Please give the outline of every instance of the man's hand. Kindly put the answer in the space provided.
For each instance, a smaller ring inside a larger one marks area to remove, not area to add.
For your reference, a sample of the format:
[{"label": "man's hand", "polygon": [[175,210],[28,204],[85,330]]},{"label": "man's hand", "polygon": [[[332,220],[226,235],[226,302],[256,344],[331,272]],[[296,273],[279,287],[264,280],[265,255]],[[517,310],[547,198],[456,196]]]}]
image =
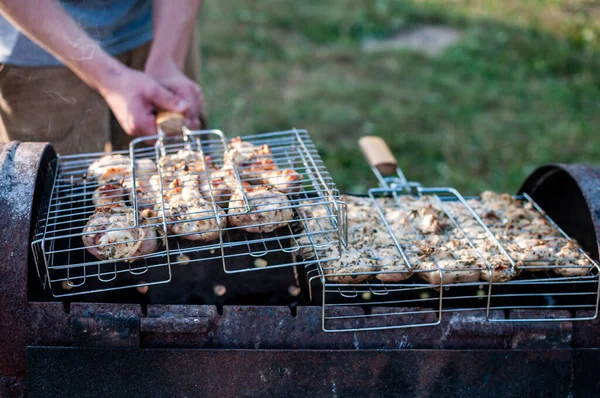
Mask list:
[{"label": "man's hand", "polygon": [[184,112],[185,124],[189,129],[196,129],[200,128],[200,124],[199,115],[204,112],[204,106],[205,106],[203,94],[200,86],[182,73],[175,64],[168,62],[162,62],[159,64],[146,64],[146,73],[152,78],[172,92],[178,97],[184,100],[189,105]]},{"label": "man's hand", "polygon": [[146,74],[126,67],[122,67],[105,80],[98,86],[98,90],[112,110],[115,116],[126,133],[135,136],[144,136],[153,135],[157,133],[154,111],[157,108],[189,114],[190,104],[183,95],[178,95],[168,89]]}]

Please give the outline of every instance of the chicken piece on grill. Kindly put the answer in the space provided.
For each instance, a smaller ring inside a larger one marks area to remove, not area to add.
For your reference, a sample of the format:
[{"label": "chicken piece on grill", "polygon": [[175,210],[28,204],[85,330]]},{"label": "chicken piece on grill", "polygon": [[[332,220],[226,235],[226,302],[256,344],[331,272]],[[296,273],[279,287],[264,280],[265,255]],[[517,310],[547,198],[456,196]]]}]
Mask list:
[{"label": "chicken piece on grill", "polygon": [[215,170],[211,156],[205,156],[203,160],[201,152],[187,150],[179,150],[178,152],[162,156],[159,160],[158,164],[163,171],[175,173],[180,172],[203,172],[206,170]]},{"label": "chicken piece on grill", "polygon": [[[436,261],[425,260],[417,264],[414,269],[417,276],[433,285],[439,285],[443,281],[444,285],[463,283],[475,282],[479,280],[481,270],[484,266],[477,259],[476,255],[461,256],[457,258],[452,252],[445,250],[435,250],[430,257]],[[442,272],[441,279],[436,262]]]},{"label": "chicken piece on grill", "polygon": [[[215,210],[213,204],[203,199],[201,194],[193,188],[189,187],[182,188],[178,187],[168,191],[165,195],[165,209],[164,213],[167,223],[167,232],[178,235],[180,238],[192,241],[197,241],[208,242],[219,238],[220,230],[226,226],[226,216],[224,211],[217,206],[219,217],[215,217]],[[158,215],[162,216],[163,212],[160,206],[156,206],[156,210]]]},{"label": "chicken piece on grill", "polygon": [[[245,231],[255,233],[271,232],[286,225],[294,216],[294,212],[291,208],[291,203],[286,195],[271,187],[253,187],[246,184],[244,191],[236,190],[232,195],[229,204],[229,215],[228,217],[230,225],[240,228]],[[251,212],[246,213],[246,209],[244,199],[244,192]]]},{"label": "chicken piece on grill", "polygon": [[497,247],[497,245],[490,240],[484,243],[478,247],[479,252],[485,261],[491,268],[491,274],[487,267],[483,267],[481,271],[481,279],[489,282],[491,280],[496,283],[503,283],[511,280],[518,276],[519,272],[511,263],[504,253]]},{"label": "chicken piece on grill", "polygon": [[238,166],[238,170],[242,173],[244,181],[254,184],[260,184],[269,185],[286,194],[294,194],[301,190],[302,176],[294,170],[290,169],[279,169],[271,157],[271,152],[269,147],[265,145],[256,157],[242,167]]},{"label": "chicken piece on grill", "polygon": [[[133,189],[130,158],[120,155],[106,155],[94,162],[88,169],[88,175],[98,179],[99,183],[105,186],[112,186],[112,192],[116,195],[112,198],[108,194],[109,190],[104,189],[102,185],[94,192],[93,199],[96,206],[103,205],[108,205],[114,203],[123,205],[120,196],[125,194],[125,190],[121,191],[119,187],[129,188],[129,197],[132,202]],[[144,158],[136,161],[136,180],[140,186],[147,185],[147,181],[152,173],[156,173],[156,166],[151,159]],[[137,190],[140,195],[144,194],[143,188],[138,187]],[[141,205],[140,209],[150,207]],[[142,203],[146,200],[142,198]],[[111,199],[116,199],[112,203]]]},{"label": "chicken piece on grill", "polygon": [[101,182],[115,181],[119,181],[124,178],[127,178],[130,174],[131,165],[130,158],[119,154],[114,155],[105,155],[95,161],[88,167],[87,176],[89,178],[97,179]]},{"label": "chicken piece on grill", "polygon": [[490,204],[491,205],[498,205],[506,207],[512,205],[519,205],[519,201],[509,194],[505,193],[503,194],[499,194],[495,192],[489,191],[485,191],[481,193],[481,200],[484,206],[487,205],[488,208]]},{"label": "chicken piece on grill", "polygon": [[134,228],[134,209],[119,206],[99,207],[90,218],[83,230],[82,240],[88,252],[100,260],[119,260],[129,262],[135,261],[138,257],[150,254],[156,251],[158,247],[157,232],[155,227],[149,224],[154,215],[151,210],[145,210],[140,213],[141,219],[138,227]]},{"label": "chicken piece on grill", "polygon": [[430,203],[424,207],[412,211],[411,216],[413,219],[413,223],[418,228],[421,233],[426,234],[443,233],[444,230],[450,226],[450,221],[444,212],[434,207]]},{"label": "chicken piece on grill", "polygon": [[403,259],[394,247],[388,247],[380,248],[377,252],[377,262],[379,274],[374,277],[382,282],[391,283],[397,283],[409,278],[413,275],[411,268],[405,263]]},{"label": "chicken piece on grill", "polygon": [[[152,209],[156,204],[160,202],[160,191],[151,183],[152,179],[137,179],[135,188],[137,208],[140,210],[148,209]],[[129,181],[124,181],[123,186],[129,189],[129,199],[132,205],[134,204],[133,189],[132,179],[127,180]]]},{"label": "chicken piece on grill", "polygon": [[[519,271],[535,272],[548,271],[548,266],[552,266],[555,258],[556,247],[549,245],[544,240],[528,239],[522,239],[514,243],[505,244],[506,249],[512,258],[516,261],[516,265]],[[533,244],[535,243],[542,243],[540,244]]]},{"label": "chicken piece on grill", "polygon": [[230,144],[230,149],[226,155],[225,166],[222,170],[226,173],[220,176],[227,180],[228,178],[232,181],[228,185],[233,188],[237,188],[232,185],[237,185],[232,168],[236,166],[240,179],[244,182],[254,185],[264,184],[272,186],[279,191],[286,194],[296,194],[301,190],[302,176],[294,170],[290,169],[279,169],[272,159],[272,154],[270,148],[267,144],[256,146],[250,143],[242,141],[239,137],[232,140]]},{"label": "chicken piece on grill", "polygon": [[[129,157],[117,154],[118,155],[105,155],[91,164],[88,169],[87,176],[97,179],[101,183],[120,181],[118,182],[131,180],[131,162]],[[136,160],[136,178],[147,179],[151,175],[156,173],[156,164],[150,159],[144,158]]]},{"label": "chicken piece on grill", "polygon": [[262,159],[271,159],[271,151],[268,145],[265,144],[258,146],[246,141],[243,141],[241,137],[236,137],[231,140],[229,144],[229,149],[225,156],[225,164],[234,164],[238,166],[246,166],[253,162]]},{"label": "chicken piece on grill", "polygon": [[135,163],[136,165],[136,178],[138,179],[147,180],[153,175],[157,173],[157,167],[153,160],[147,158],[137,159]]},{"label": "chicken piece on grill", "polygon": [[212,179],[220,179],[228,187],[232,190],[239,189],[243,183],[242,181],[243,177],[238,170],[238,174],[240,179],[237,178],[234,170],[234,166],[231,164],[225,164],[222,168],[212,173]]},{"label": "chicken piece on grill", "polygon": [[482,280],[489,282],[491,277],[493,283],[501,283],[509,281],[513,279],[517,276],[519,272],[516,268],[511,266],[510,262],[503,255],[497,254],[499,255],[485,256],[486,261],[490,265],[491,269],[491,275],[490,274],[489,270],[485,267],[482,269],[480,275]]},{"label": "chicken piece on grill", "polygon": [[280,169],[276,170],[263,171],[260,175],[264,184],[272,186],[283,193],[291,195],[299,193],[302,189],[302,176],[297,172],[291,169]]},{"label": "chicken piece on grill", "polygon": [[102,185],[94,190],[92,197],[93,204],[97,207],[104,207],[114,205],[125,206],[124,200],[126,195],[126,191],[123,186],[119,184],[110,183],[108,184]]},{"label": "chicken piece on grill", "polygon": [[210,171],[209,178],[207,179],[206,173],[192,174],[188,174],[178,179],[183,187],[197,189],[202,195],[203,199],[211,202],[214,200],[220,207],[227,207],[231,193],[231,189],[222,177],[218,176],[218,171]]},{"label": "chicken piece on grill", "polygon": [[363,249],[350,248],[343,251],[341,258],[335,261],[324,263],[323,270],[328,281],[343,284],[354,284],[363,282],[373,277],[373,272],[378,270],[377,261]]},{"label": "chicken piece on grill", "polygon": [[557,261],[557,265],[565,266],[563,267],[552,269],[557,274],[565,277],[582,276],[586,276],[590,274],[592,264],[582,253],[578,244],[573,241],[569,241],[556,253]]}]

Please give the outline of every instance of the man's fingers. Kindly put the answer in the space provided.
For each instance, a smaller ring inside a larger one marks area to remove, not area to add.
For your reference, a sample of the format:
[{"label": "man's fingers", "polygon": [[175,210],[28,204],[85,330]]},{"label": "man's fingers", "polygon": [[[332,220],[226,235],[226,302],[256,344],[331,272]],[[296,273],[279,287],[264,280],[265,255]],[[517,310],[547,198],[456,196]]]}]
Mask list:
[{"label": "man's fingers", "polygon": [[195,118],[186,118],[185,121],[185,125],[191,130],[198,130],[200,127],[200,122],[198,117],[193,117]]},{"label": "man's fingers", "polygon": [[188,101],[183,100],[178,96],[172,92],[163,87],[156,83],[150,90],[148,99],[155,105],[160,108],[170,111],[180,112],[185,114],[191,106]]},{"label": "man's fingers", "polygon": [[151,113],[149,109],[139,109],[133,114],[134,116],[130,129],[131,130],[130,134],[134,136],[149,136],[157,134],[157,129],[154,115]]}]

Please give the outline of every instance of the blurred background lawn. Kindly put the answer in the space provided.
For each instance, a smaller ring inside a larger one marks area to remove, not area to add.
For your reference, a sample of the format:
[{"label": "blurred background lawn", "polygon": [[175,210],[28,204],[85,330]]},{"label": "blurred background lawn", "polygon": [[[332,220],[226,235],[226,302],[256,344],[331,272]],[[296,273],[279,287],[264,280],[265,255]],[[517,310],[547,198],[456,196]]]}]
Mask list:
[{"label": "blurred background lawn", "polygon": [[[340,189],[346,192],[363,192],[376,183],[358,148],[357,139],[364,134],[380,135],[389,142],[408,178],[429,185],[455,186],[468,195],[487,189],[514,192],[534,167],[550,162],[582,162],[600,165],[600,1],[555,0],[247,0],[206,0],[199,25],[203,60],[202,82],[208,104],[211,125],[232,136],[292,128],[307,128]],[[365,51],[362,42],[367,39],[383,39],[421,25],[443,25],[459,29],[460,40],[435,58],[414,50]]]}]

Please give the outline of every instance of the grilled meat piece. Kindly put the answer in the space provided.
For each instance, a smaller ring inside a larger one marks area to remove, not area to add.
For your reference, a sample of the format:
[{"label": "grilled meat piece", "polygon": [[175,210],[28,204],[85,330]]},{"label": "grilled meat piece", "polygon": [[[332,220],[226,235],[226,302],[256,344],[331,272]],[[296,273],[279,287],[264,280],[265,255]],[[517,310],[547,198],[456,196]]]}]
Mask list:
[{"label": "grilled meat piece", "polygon": [[[245,231],[254,233],[271,232],[286,225],[294,216],[294,211],[290,208],[291,204],[286,195],[271,187],[252,187],[246,184],[243,192],[238,189],[232,195],[229,204],[228,218],[230,225],[240,228]],[[251,212],[246,213],[246,209],[244,201],[244,191]]]},{"label": "grilled meat piece", "polygon": [[92,197],[93,204],[97,207],[102,207],[114,205],[118,205],[124,208],[125,204],[124,199],[125,199],[126,191],[121,184],[115,183],[111,183],[102,185],[94,190]]},{"label": "grilled meat piece", "polygon": [[87,176],[89,178],[98,179],[100,182],[118,181],[129,176],[131,165],[130,158],[119,154],[114,155],[106,155],[96,160],[88,167]]},{"label": "grilled meat piece", "polygon": [[119,206],[99,207],[90,218],[83,230],[82,240],[88,252],[100,260],[119,260],[129,262],[135,261],[138,257],[150,254],[156,251],[158,247],[157,232],[154,226],[148,225],[154,216],[151,210],[146,210],[140,213],[141,219],[138,227],[134,229],[134,209]]},{"label": "grilled meat piece", "polygon": [[291,169],[280,169],[278,170],[271,170],[265,171],[260,174],[261,179],[264,184],[272,186],[276,189],[283,193],[291,195],[296,194],[302,189],[302,176],[297,172]]},{"label": "grilled meat piece", "polygon": [[[213,205],[209,202],[203,199],[199,191],[189,188],[176,188],[169,191],[166,197],[164,216],[167,222],[167,232],[178,235],[180,238],[192,241],[197,241],[208,242],[218,239],[220,234],[220,230],[226,226],[226,219],[225,212],[217,207],[219,214],[218,220],[215,214]],[[163,212],[160,206],[156,207],[157,214],[162,216]]]},{"label": "grilled meat piece", "polygon": [[203,158],[200,152],[189,150],[179,150],[178,152],[166,155],[160,157],[158,164],[163,172],[178,173],[196,172],[197,173],[216,169],[210,156],[206,156]]},{"label": "grilled meat piece", "polygon": [[[373,277],[373,272],[378,270],[377,260],[367,253],[365,249],[349,248],[343,252],[342,257],[338,260],[326,263],[323,268],[327,281],[343,284],[353,284],[363,282]],[[333,250],[337,251],[337,247]]]},{"label": "grilled meat piece", "polygon": [[393,283],[397,283],[409,278],[414,274],[411,269],[400,256],[395,247],[390,247],[388,246],[379,250],[377,254],[377,264],[378,266],[377,271],[381,272],[374,277],[382,282]]},{"label": "grilled meat piece", "polygon": [[[131,165],[130,158],[119,154],[115,155],[107,155],[102,157],[94,162],[88,167],[87,176],[96,179],[101,183],[107,183],[113,181],[128,181],[131,177]],[[147,178],[156,172],[156,164],[150,159],[145,158],[136,160],[136,178]]]},{"label": "grilled meat piece", "polygon": [[[456,256],[451,252],[447,250],[436,250],[431,254],[430,259],[420,262],[414,269],[417,276],[435,286],[440,284],[443,280],[444,285],[463,283],[475,282],[479,280],[481,270],[484,266],[477,259],[475,255],[471,254],[460,256]],[[441,270],[441,278],[439,270]]]},{"label": "grilled meat piece", "polygon": [[565,266],[563,267],[553,269],[553,271],[559,275],[567,277],[584,276],[590,275],[592,264],[583,254],[578,244],[573,241],[569,241],[556,253],[557,261],[557,265]]},{"label": "grilled meat piece", "polygon": [[271,151],[268,145],[265,144],[258,146],[246,141],[243,141],[241,137],[236,137],[231,140],[229,144],[229,149],[225,156],[225,164],[234,164],[238,166],[246,166],[253,162],[262,159],[271,159]]}]

